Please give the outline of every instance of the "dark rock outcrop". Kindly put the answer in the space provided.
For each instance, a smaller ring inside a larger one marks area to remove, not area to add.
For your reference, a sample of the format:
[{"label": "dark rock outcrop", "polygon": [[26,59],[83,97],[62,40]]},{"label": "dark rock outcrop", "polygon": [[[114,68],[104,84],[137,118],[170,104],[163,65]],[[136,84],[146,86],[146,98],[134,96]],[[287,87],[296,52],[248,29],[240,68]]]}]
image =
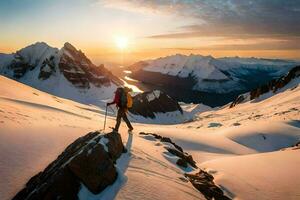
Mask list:
[{"label": "dark rock outcrop", "polygon": [[8,69],[11,69],[14,78],[18,79],[24,76],[27,71],[32,70],[33,70],[35,66],[27,62],[25,58],[20,54],[20,50],[19,52],[18,50],[14,56],[14,60],[8,65]]},{"label": "dark rock outcrop", "polygon": [[183,168],[187,168],[188,166],[187,162],[183,159],[181,158],[179,158],[176,162],[177,165],[183,167]]},{"label": "dark rock outcrop", "polygon": [[179,158],[176,164],[185,168],[186,167],[187,167],[189,163],[193,168],[198,168],[195,161],[194,161],[192,156],[185,152],[183,150],[180,146],[173,142],[170,138],[161,136],[157,134],[153,133],[149,133],[141,132],[138,134],[143,135],[150,135],[159,140],[162,142],[168,143],[172,144],[174,148],[172,148],[166,147],[166,150]]},{"label": "dark rock outcrop", "polygon": [[30,200],[45,199],[78,199],[77,195],[80,189],[80,185],[84,184],[92,193],[97,194],[104,190],[107,186],[113,184],[118,175],[114,163],[119,156],[121,155],[124,148],[119,134],[114,132],[109,133],[105,135],[101,135],[100,132],[92,132],[78,139],[68,146],[62,154],[58,156],[58,158],[46,167],[44,171],[39,173],[30,179],[26,185],[13,199],[16,200],[26,199]]},{"label": "dark rock outcrop", "polygon": [[42,80],[45,80],[49,78],[52,74],[56,72],[54,58],[54,56],[52,56],[48,59],[44,60],[40,69],[40,72],[38,78]]},{"label": "dark rock outcrop", "polygon": [[[179,157],[179,165],[183,165],[187,166],[187,164],[190,164],[192,167],[197,168],[198,168],[195,161],[193,160],[192,156],[185,152],[178,151],[177,149],[171,148],[166,147],[166,150],[172,154],[178,157]],[[178,165],[178,160],[177,163]]]},{"label": "dark rock outcrop", "polygon": [[96,66],[86,57],[84,53],[77,49],[69,43],[65,43],[64,47],[62,49],[63,54],[61,55],[60,60],[58,64],[60,71],[63,73],[67,80],[77,87],[82,88],[90,88],[90,83],[97,87],[104,86],[109,86],[110,82],[117,84],[115,85],[121,84],[121,81],[105,68],[104,69],[104,65]]},{"label": "dark rock outcrop", "polygon": [[[10,75],[10,77],[12,77],[16,79],[20,79],[21,78],[27,73],[34,70],[35,68],[39,66],[40,68],[40,72],[39,76],[42,80],[46,79],[50,74],[51,76],[51,69],[54,65],[53,60],[54,62],[54,58],[58,53],[58,49],[50,47],[46,43],[42,42],[38,42],[34,44],[26,47],[20,50],[13,54],[13,58],[8,64],[7,62],[7,66],[1,66],[7,68],[4,72],[5,75]],[[46,67],[48,64],[50,68]]]},{"label": "dark rock outcrop", "polygon": [[280,77],[282,78],[271,80],[268,84],[264,85],[261,86],[256,89],[251,91],[250,94],[250,100],[254,99],[265,93],[269,92],[270,91],[274,92],[274,93],[281,88],[282,88],[288,84],[289,82],[295,78],[300,76],[300,66],[296,66],[289,71],[287,75]]},{"label": "dark rock outcrop", "polygon": [[176,101],[166,94],[165,93],[158,90],[154,90],[154,91],[145,92],[137,95],[133,97],[133,104],[132,108],[129,109],[129,112],[134,113],[132,114],[140,115],[147,118],[155,118],[155,113],[163,113],[177,111],[183,113],[183,112],[180,106],[177,101]]},{"label": "dark rock outcrop", "polygon": [[[206,199],[211,200],[213,199],[218,200],[230,200],[230,198],[226,196],[225,195],[223,191],[213,182],[214,178],[212,175],[205,171],[201,169],[198,173],[194,174],[190,174],[186,173],[184,175],[192,184],[192,185],[204,195]],[[172,154],[178,157],[179,158],[176,163],[179,166],[184,168],[188,167],[188,164],[195,168],[198,168],[195,161],[193,160],[192,156],[185,152],[184,152],[182,148],[173,142],[170,138],[164,137],[154,133],[149,133],[141,132],[138,134],[143,135],[150,135],[154,137],[155,139],[172,144],[175,148],[165,147],[171,154]]]},{"label": "dark rock outcrop", "polygon": [[184,174],[197,190],[198,189],[208,200],[216,199],[214,200],[230,200],[230,198],[224,195],[224,192],[213,182],[214,178],[213,176],[205,171],[200,169],[200,170],[198,173],[194,174]]},{"label": "dark rock outcrop", "polygon": [[297,67],[292,68],[287,74],[277,79],[274,79],[269,82],[268,83],[257,88],[253,90],[248,93],[240,95],[231,103],[229,107],[231,108],[245,101],[247,101],[246,100],[248,96],[248,100],[252,100],[257,98],[263,94],[264,94],[271,91],[272,92],[274,93],[285,86],[289,83],[294,79],[298,77],[300,77],[300,66],[295,66]]},{"label": "dark rock outcrop", "polygon": [[239,95],[230,105],[229,107],[232,108],[236,105],[242,103],[245,99],[246,98],[242,95]]}]

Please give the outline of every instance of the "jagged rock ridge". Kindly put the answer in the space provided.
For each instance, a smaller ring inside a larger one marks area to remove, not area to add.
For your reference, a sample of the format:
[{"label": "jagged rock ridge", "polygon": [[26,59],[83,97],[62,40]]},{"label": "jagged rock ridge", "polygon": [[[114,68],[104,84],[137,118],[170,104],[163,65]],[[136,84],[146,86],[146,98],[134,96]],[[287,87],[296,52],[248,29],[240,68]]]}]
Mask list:
[{"label": "jagged rock ridge", "polygon": [[117,84],[121,84],[121,81],[117,77],[113,76],[111,72],[104,68],[104,65],[96,66],[85,56],[83,52],[79,51],[69,43],[66,43],[62,49],[62,54],[58,65],[60,70],[69,81],[73,84],[78,87],[85,88],[90,88],[91,83],[97,87],[105,86],[109,86],[110,82]]},{"label": "jagged rock ridge", "polygon": [[269,82],[268,83],[257,88],[253,90],[252,90],[248,93],[240,95],[231,103],[229,107],[231,108],[237,105],[238,104],[243,103],[243,102],[255,99],[266,93],[270,92],[275,93],[280,89],[284,87],[291,82],[291,81],[300,76],[300,66],[295,66],[297,67],[292,68],[287,74],[277,79],[274,79]]}]

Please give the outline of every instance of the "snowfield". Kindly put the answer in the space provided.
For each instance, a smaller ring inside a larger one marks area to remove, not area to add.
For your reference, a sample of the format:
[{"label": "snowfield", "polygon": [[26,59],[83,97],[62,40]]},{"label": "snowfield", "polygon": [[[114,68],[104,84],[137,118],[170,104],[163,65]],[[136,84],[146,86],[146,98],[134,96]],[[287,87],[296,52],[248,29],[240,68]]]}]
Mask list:
[{"label": "snowfield", "polygon": [[[116,164],[120,175],[115,183],[96,196],[90,193],[83,184],[78,196],[81,200],[88,199],[206,199],[182,174],[187,173],[195,173],[199,171],[191,167],[183,168],[177,166],[176,162],[178,158],[169,153],[165,148],[168,144],[154,139],[152,136],[141,136],[139,132],[150,132],[169,137],[193,157],[199,167],[214,175],[216,184],[224,191],[226,195],[234,199],[300,199],[300,150],[296,148],[286,148],[294,145],[300,141],[300,89],[298,81],[280,91],[274,95],[240,104],[231,109],[227,106],[213,110],[205,106],[197,105],[183,105],[188,122],[170,125],[162,125],[157,123],[165,123],[163,118],[157,119],[156,125],[146,121],[142,122],[137,118],[133,124],[135,131],[129,135],[123,122],[120,131],[124,145],[128,148],[128,153],[122,155]],[[0,199],[9,199],[24,186],[28,179],[43,169],[61,153],[65,147],[77,138],[91,131],[102,129],[104,120],[104,108],[79,103],[47,94],[7,78],[0,75]],[[108,110],[107,128],[115,124],[112,110]],[[108,128],[103,132],[109,132]]]}]

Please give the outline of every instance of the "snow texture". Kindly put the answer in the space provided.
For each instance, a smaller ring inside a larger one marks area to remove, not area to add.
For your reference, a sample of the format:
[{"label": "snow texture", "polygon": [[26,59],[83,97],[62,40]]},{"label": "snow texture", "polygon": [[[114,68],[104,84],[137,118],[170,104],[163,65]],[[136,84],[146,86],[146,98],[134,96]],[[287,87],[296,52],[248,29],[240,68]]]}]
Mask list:
[{"label": "snow texture", "polygon": [[[187,199],[206,199],[184,177],[184,173],[189,172],[194,173],[198,171],[191,168],[184,169],[175,164],[176,158],[167,152],[165,148],[166,144],[149,137],[139,136],[139,132],[151,132],[170,138],[187,152],[192,155],[198,166],[205,169],[214,176],[216,184],[230,197],[236,199],[298,199],[300,195],[300,175],[299,166],[300,162],[299,149],[285,148],[296,144],[300,139],[300,91],[299,82],[289,86],[277,93],[256,101],[249,101],[230,109],[226,106],[218,109],[211,109],[205,106],[189,104],[182,106],[184,111],[194,116],[190,120],[171,125],[162,125],[163,119],[155,124],[145,123],[135,120],[133,134],[128,134],[126,126],[123,122],[119,130],[128,153],[122,155],[116,164],[119,176],[116,182],[99,194],[93,195],[83,184],[78,195],[81,200],[108,199]],[[102,103],[100,107],[82,104],[66,99],[51,95],[7,78],[0,75],[0,199],[6,200],[12,198],[16,192],[22,188],[29,178],[45,168],[52,161],[73,141],[88,132],[103,128],[105,110]],[[106,127],[112,126],[116,123],[113,113],[109,111]],[[106,143],[104,139],[100,141]]]},{"label": "snow texture", "polygon": [[154,90],[154,91],[148,94],[147,97],[148,102],[150,102],[160,97],[160,91],[158,90]]}]

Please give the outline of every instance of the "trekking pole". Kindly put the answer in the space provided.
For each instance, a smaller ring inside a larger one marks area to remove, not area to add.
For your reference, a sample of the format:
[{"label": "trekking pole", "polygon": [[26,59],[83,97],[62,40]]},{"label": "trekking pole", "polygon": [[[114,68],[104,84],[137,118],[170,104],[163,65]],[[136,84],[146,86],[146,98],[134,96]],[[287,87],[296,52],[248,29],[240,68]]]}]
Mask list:
[{"label": "trekking pole", "polygon": [[107,111],[107,107],[109,106],[106,105],[105,117],[104,124],[103,133],[105,130],[106,123]]}]

